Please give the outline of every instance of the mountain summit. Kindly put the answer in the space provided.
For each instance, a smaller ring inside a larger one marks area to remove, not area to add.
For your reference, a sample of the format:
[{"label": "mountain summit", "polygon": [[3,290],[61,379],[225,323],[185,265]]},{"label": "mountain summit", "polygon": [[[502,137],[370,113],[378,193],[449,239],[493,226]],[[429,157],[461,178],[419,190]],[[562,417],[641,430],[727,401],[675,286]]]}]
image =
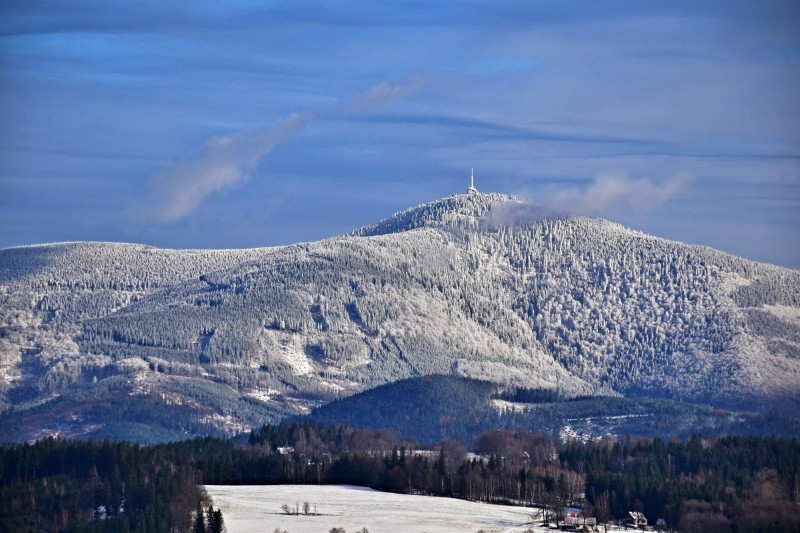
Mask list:
[{"label": "mountain summit", "polygon": [[387,219],[355,231],[352,235],[363,236],[371,236],[402,232],[424,227],[449,228],[461,227],[468,228],[475,228],[490,212],[498,213],[507,209],[511,206],[524,207],[529,210],[534,208],[529,203],[512,196],[494,193],[488,194],[473,193],[455,195],[402,211]]},{"label": "mountain summit", "polygon": [[669,398],[759,409],[776,406],[796,412],[800,377],[800,272],[750,261],[710,249],[659,239],[598,218],[545,216],[528,202],[504,194],[459,194],[413,208],[348,235],[306,244],[247,250],[165,250],[139,245],[103,243],[67,243],[0,250],[0,400],[12,439],[58,433],[136,437],[158,427],[163,439],[215,429],[236,430],[304,411],[325,401],[399,379],[430,374],[453,374],[517,386],[550,389],[564,395],[612,395]]}]

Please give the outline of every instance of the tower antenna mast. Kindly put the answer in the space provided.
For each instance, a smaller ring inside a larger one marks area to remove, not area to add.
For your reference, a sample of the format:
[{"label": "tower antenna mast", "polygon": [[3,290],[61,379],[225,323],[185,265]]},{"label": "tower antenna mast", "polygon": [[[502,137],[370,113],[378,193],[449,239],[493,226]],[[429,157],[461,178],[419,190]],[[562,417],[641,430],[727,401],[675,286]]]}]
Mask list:
[{"label": "tower antenna mast", "polygon": [[478,193],[477,189],[474,186],[474,168],[471,168],[471,182],[470,186],[467,191],[468,196],[469,195],[477,195]]}]

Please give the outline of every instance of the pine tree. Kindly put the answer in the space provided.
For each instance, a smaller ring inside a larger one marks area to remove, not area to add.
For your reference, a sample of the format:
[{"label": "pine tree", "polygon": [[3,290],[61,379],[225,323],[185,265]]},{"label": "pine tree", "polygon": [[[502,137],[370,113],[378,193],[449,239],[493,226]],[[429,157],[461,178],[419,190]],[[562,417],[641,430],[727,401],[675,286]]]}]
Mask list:
[{"label": "pine tree", "polygon": [[200,500],[198,501],[196,510],[195,515],[195,523],[193,529],[193,533],[207,533],[205,514],[203,511]]},{"label": "pine tree", "polygon": [[213,506],[209,506],[207,517],[207,533],[222,533],[224,525],[221,510],[214,510]]}]

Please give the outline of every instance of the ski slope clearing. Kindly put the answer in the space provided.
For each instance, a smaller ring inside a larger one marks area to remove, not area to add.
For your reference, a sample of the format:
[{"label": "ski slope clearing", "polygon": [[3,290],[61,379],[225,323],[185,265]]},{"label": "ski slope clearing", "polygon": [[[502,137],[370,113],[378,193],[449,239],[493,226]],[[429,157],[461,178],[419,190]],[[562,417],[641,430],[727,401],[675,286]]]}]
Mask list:
[{"label": "ski slope clearing", "polygon": [[[360,531],[365,527],[372,533],[393,532],[426,533],[463,533],[483,530],[488,533],[523,532],[530,528],[537,532],[546,530],[532,525],[532,516],[538,509],[494,505],[447,498],[386,493],[362,487],[348,486],[286,485],[252,486],[229,486],[207,485],[206,489],[217,507],[222,510],[228,533],[271,532],[278,528],[293,533],[318,533],[336,527],[344,528],[348,532]],[[280,507],[285,504],[293,508],[297,505],[302,512],[303,502],[309,502],[312,513],[316,506],[317,516],[285,515]]]}]

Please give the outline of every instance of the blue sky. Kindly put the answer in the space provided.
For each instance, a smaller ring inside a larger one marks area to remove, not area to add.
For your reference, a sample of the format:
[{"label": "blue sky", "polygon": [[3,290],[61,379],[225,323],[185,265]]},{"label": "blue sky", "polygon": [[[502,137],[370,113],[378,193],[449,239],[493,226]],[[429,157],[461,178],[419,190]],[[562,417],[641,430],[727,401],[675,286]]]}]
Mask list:
[{"label": "blue sky", "polygon": [[794,1],[448,2],[200,2],[10,1],[0,4],[0,247],[67,240],[102,240],[138,242],[173,248],[264,246],[312,240],[347,232],[410,206],[465,190],[473,166],[479,190],[517,194],[551,207],[608,218],[659,236],[710,246],[753,259],[800,268],[800,30],[800,4]]}]

